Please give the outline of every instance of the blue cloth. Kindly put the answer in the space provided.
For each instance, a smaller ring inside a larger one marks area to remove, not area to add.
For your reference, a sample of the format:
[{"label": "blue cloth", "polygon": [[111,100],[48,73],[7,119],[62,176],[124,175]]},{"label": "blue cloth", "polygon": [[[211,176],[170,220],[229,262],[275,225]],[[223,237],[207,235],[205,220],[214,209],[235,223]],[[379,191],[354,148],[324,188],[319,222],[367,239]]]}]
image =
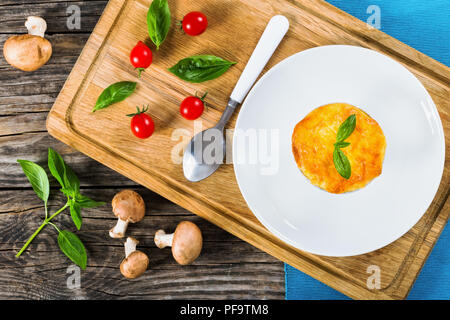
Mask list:
[{"label": "blue cloth", "polygon": [[[450,62],[450,2],[446,0],[435,0],[431,1],[417,0],[327,0],[332,4],[352,15],[374,26],[375,20],[368,18],[376,12],[367,8],[372,5],[378,6],[380,10],[380,30],[409,45],[448,66]],[[450,229],[448,225],[442,233],[440,238],[425,264],[407,299],[450,299]],[[290,300],[303,299],[348,299],[347,297],[331,288],[288,265],[285,265],[286,293],[286,299]]]}]

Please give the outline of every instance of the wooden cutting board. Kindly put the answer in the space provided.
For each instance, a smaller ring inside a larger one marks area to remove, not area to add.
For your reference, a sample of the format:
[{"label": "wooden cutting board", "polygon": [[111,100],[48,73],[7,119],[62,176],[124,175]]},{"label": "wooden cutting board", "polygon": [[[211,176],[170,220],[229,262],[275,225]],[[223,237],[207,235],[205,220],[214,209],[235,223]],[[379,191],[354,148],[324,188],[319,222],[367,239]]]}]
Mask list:
[{"label": "wooden cutting board", "polygon": [[[179,105],[183,98],[196,92],[208,92],[208,108],[201,118],[203,128],[213,126],[219,118],[226,105],[229,96],[270,17],[276,14],[284,14],[290,20],[290,29],[264,71],[292,54],[316,46],[334,44],[358,45],[379,51],[392,57],[412,71],[428,90],[437,106],[446,132],[446,141],[449,146],[449,93],[450,73],[447,67],[324,2],[315,0],[288,1],[238,0],[169,0],[173,22],[168,38],[158,51],[154,50],[153,64],[139,80],[129,61],[129,51],[139,40],[143,40],[153,49],[147,34],[146,15],[151,0],[111,0],[88,41],[48,117],[47,126],[51,135],[126,176],[219,226],[242,239],[351,297],[359,299],[401,299],[406,297],[449,216],[449,152],[447,152],[445,172],[437,195],[423,218],[402,238],[377,251],[354,257],[336,258],[317,256],[295,249],[275,237],[262,226],[248,208],[237,186],[232,164],[223,165],[214,175],[199,183],[189,183],[184,177],[174,149],[180,151],[193,134],[194,122],[185,120],[179,114]],[[189,84],[174,76],[166,70],[180,59],[191,55],[209,53],[238,63],[218,79],[200,84]],[[108,85],[123,80],[138,81],[137,91],[125,101],[95,113],[90,113],[98,96]],[[149,140],[139,140],[130,133],[129,120],[125,115],[134,112],[136,105],[150,104],[150,113],[156,124],[155,134]],[[200,10],[207,15],[210,25],[205,34],[194,38],[184,35],[175,25],[175,21],[191,10]],[[367,283],[371,266],[379,266],[381,274],[381,289],[369,289]],[[234,127],[237,111],[229,124],[230,129]]]}]

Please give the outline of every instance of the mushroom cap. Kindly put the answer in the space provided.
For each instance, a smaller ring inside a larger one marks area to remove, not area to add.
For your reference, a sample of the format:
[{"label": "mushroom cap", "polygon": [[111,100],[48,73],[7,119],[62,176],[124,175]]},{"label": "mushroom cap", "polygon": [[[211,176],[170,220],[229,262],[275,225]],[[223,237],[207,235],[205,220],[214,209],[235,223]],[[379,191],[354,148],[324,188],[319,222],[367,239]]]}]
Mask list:
[{"label": "mushroom cap", "polygon": [[113,197],[112,204],[112,208],[115,215],[117,217],[124,221],[134,223],[138,222],[144,218],[145,212],[145,204],[141,196],[136,192],[132,190],[122,190]]},{"label": "mushroom cap", "polygon": [[50,58],[52,54],[52,45],[48,40],[42,37],[33,35],[26,34],[24,35],[12,36],[6,40],[4,44],[3,53],[6,60],[10,65],[24,71],[35,71],[44,65]]},{"label": "mushroom cap", "polygon": [[129,279],[133,279],[138,277],[142,275],[147,269],[149,264],[149,259],[146,254],[138,250],[133,252],[126,258],[122,261],[120,266],[120,270],[123,276]]},{"label": "mushroom cap", "polygon": [[178,225],[175,231],[172,244],[172,253],[174,258],[178,263],[182,265],[186,265],[191,263],[200,255],[202,248],[202,235],[200,229],[194,223],[187,221],[181,221]]}]

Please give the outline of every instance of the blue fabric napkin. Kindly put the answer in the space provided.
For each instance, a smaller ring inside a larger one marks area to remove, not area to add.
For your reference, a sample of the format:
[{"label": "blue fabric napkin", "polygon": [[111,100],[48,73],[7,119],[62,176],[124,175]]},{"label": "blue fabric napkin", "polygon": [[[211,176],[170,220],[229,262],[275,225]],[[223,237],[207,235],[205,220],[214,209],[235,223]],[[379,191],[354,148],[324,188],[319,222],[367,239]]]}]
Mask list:
[{"label": "blue fabric napkin", "polygon": [[[418,0],[328,0],[329,3],[374,26],[379,22],[380,30],[411,46],[448,66],[450,62],[450,2],[446,0],[436,0],[430,1]],[[448,225],[442,233],[440,238],[431,253],[411,291],[408,298],[421,300],[430,299],[450,299],[450,229]],[[286,290],[286,299],[290,300],[303,299],[349,299],[342,294],[290,266],[285,264]],[[379,9],[380,19],[376,20],[375,15]]]}]

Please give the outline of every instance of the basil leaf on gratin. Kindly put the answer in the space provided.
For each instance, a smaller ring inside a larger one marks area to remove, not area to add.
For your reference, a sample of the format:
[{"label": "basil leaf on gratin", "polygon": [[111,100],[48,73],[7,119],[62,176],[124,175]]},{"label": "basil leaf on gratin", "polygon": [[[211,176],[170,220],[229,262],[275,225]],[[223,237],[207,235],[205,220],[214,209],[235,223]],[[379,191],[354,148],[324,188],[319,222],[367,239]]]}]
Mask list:
[{"label": "basil leaf on gratin", "polygon": [[148,11],[147,16],[147,24],[149,36],[152,41],[156,46],[158,50],[160,46],[164,41],[169,31],[171,23],[171,15],[169,7],[167,0],[153,0]]},{"label": "basil leaf on gratin", "polygon": [[92,112],[105,108],[113,104],[124,100],[131,95],[134,91],[136,87],[137,83],[128,81],[121,81],[123,82],[118,82],[111,85],[104,90],[99,97],[94,108]]},{"label": "basil leaf on gratin", "polygon": [[182,59],[176,64],[170,68],[168,70],[183,80],[193,83],[198,83],[214,79],[220,76],[227,71],[230,67],[237,62],[232,62],[213,55],[198,55]]},{"label": "basil leaf on gratin", "polygon": [[344,154],[340,148],[335,148],[333,154],[333,159],[335,167],[338,172],[343,178],[348,179],[350,178],[351,174],[351,166],[349,161],[345,154]]},{"label": "basil leaf on gratin", "polygon": [[337,142],[342,142],[346,139],[352,134],[355,129],[356,125],[356,115],[354,114],[350,116],[340,125],[340,126],[337,133]]}]

